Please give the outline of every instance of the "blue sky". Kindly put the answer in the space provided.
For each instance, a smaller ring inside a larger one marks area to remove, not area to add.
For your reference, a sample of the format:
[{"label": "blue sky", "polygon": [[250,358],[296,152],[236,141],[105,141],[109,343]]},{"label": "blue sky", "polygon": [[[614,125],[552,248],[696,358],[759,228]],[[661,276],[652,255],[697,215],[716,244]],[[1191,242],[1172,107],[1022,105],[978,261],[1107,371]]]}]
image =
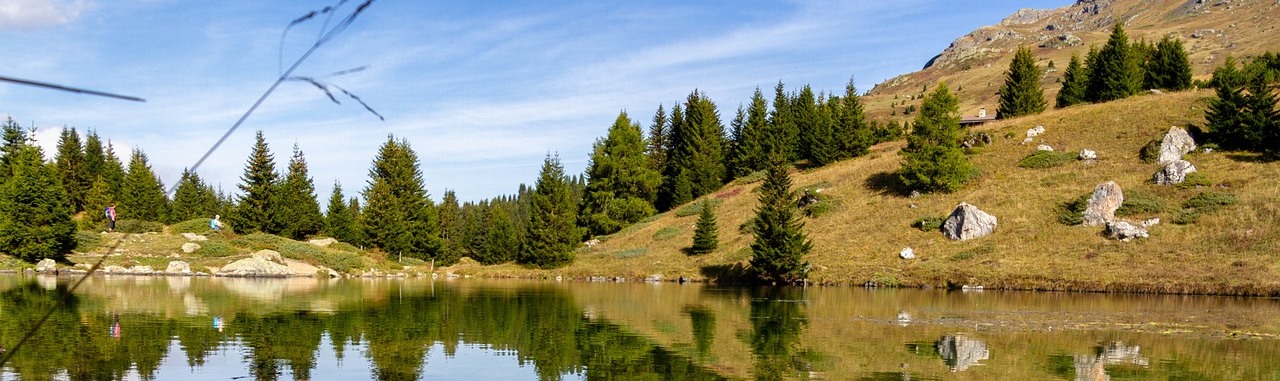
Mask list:
[{"label": "blue sky", "polygon": [[[378,0],[342,34],[311,56],[294,74],[315,76],[368,64],[369,69],[330,80],[356,94],[386,118],[385,123],[350,100],[338,106],[305,82],[285,82],[199,170],[201,177],[227,191],[236,191],[256,130],[262,130],[282,170],[295,143],[303,150],[323,205],[336,179],[350,197],[365,187],[371,159],[389,134],[408,139],[418,154],[429,193],[437,202],[445,189],[453,189],[463,201],[513,193],[520,183],[532,184],[545,154],[558,153],[569,173],[582,173],[592,144],[624,109],[646,128],[659,103],[669,107],[697,88],[715,100],[726,123],[757,86],[769,91],[780,79],[791,89],[808,83],[817,90],[841,90],[851,76],[862,91],[890,77],[916,70],[955,39],[980,26],[993,24],[1020,8],[1054,8],[1071,4],[1071,0],[999,1],[908,0],[904,1],[608,1],[446,2]],[[62,126],[92,129],[115,144],[124,161],[130,148],[141,147],[166,185],[172,185],[184,167],[192,166],[279,75],[279,56],[283,50],[286,66],[315,41],[321,23],[309,22],[292,29],[282,45],[281,34],[288,22],[331,1],[29,0],[0,0],[0,74],[147,98],[140,103],[0,83],[0,113],[37,128],[38,139],[49,154]],[[358,1],[352,1],[338,12],[348,13]]]}]

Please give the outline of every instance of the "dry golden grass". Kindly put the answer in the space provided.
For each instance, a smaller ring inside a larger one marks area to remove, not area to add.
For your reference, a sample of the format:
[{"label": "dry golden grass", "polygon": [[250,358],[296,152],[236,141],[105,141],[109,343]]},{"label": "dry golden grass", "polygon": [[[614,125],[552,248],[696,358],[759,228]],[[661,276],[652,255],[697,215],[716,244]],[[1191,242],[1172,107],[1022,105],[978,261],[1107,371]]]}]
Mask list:
[{"label": "dry golden grass", "polygon": [[[1157,165],[1141,163],[1137,152],[1147,142],[1162,135],[1170,127],[1203,123],[1204,100],[1210,91],[1141,96],[1101,105],[1088,105],[980,126],[997,140],[969,157],[983,173],[956,193],[909,198],[885,186],[900,165],[900,141],[873,146],[871,155],[792,175],[797,188],[823,183],[823,192],[839,200],[839,208],[819,218],[803,220],[813,243],[811,281],[830,284],[954,287],[964,285],[1018,289],[1280,295],[1280,192],[1280,163],[1259,162],[1252,155],[1220,152],[1192,154],[1189,158],[1214,184],[1211,190],[1239,195],[1240,202],[1202,217],[1197,224],[1171,225],[1181,203],[1205,189],[1180,189],[1149,184]],[[747,266],[752,238],[737,228],[754,215],[756,184],[733,183],[710,196],[724,201],[716,210],[720,228],[720,249],[704,256],[687,256],[681,250],[690,245],[696,216],[678,217],[669,212],[605,238],[595,248],[580,250],[573,265],[550,271],[529,270],[515,265],[489,266],[468,265],[445,269],[456,273],[488,276],[549,277],[617,276],[634,279],[660,273],[668,280],[679,276],[703,280],[734,280]],[[1064,226],[1052,210],[1059,203],[1084,194],[1105,181],[1117,181],[1124,189],[1140,191],[1163,200],[1169,210],[1144,217],[1159,217],[1166,222],[1154,227],[1149,239],[1123,243],[1102,238],[1099,227]],[[992,236],[961,242],[950,241],[937,232],[924,232],[909,226],[917,218],[949,214],[960,201],[972,204],[998,217],[1000,225]],[[1099,153],[1097,162],[1074,162],[1047,169],[1020,168],[1016,163],[1039,144],[1049,144],[1057,150],[1093,149]],[[1026,130],[1041,124],[1048,130],[1028,145],[1021,145]],[[896,257],[902,247],[914,247],[919,258],[907,262]],[[665,228],[680,229],[674,238],[657,240],[654,233]]]}]

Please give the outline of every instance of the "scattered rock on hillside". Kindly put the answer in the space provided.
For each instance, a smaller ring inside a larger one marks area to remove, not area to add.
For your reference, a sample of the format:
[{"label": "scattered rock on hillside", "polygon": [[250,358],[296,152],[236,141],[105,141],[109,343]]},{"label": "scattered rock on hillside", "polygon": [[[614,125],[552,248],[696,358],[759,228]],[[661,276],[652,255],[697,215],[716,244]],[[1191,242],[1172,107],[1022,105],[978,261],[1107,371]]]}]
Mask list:
[{"label": "scattered rock on hillside", "polygon": [[1143,221],[1142,223],[1142,227],[1147,228],[1157,225],[1161,222],[1161,218],[1155,217],[1157,218],[1151,218]]},{"label": "scattered rock on hillside", "polygon": [[1042,134],[1047,130],[1043,126],[1037,125],[1037,126],[1026,131],[1026,138],[1033,138]]},{"label": "scattered rock on hillside", "polygon": [[1124,199],[1123,192],[1120,186],[1112,180],[1096,187],[1088,202],[1086,209],[1082,217],[1082,224],[1085,226],[1096,226],[1106,224],[1114,219],[1114,213],[1123,203]]},{"label": "scattered rock on hillside", "polygon": [[322,247],[327,247],[333,244],[339,242],[333,238],[320,238],[318,239],[312,239],[307,242],[313,246]]},{"label": "scattered rock on hillside", "polygon": [[1039,151],[1047,151],[1051,152],[1055,150],[1051,147],[1051,146],[1043,144],[1042,144],[1037,147],[1038,152]]},{"label": "scattered rock on hillside", "polygon": [[233,262],[219,269],[216,275],[220,276],[241,277],[285,277],[293,274],[288,267],[256,256]]},{"label": "scattered rock on hillside", "polygon": [[272,250],[260,250],[260,251],[252,253],[251,257],[260,259],[280,264],[283,264],[283,260],[279,252]]},{"label": "scattered rock on hillside", "polygon": [[181,245],[181,250],[185,253],[192,253],[200,249],[201,247],[200,245],[193,242],[188,242]]},{"label": "scattered rock on hillside", "polygon": [[1185,160],[1176,160],[1169,163],[1163,168],[1155,173],[1153,177],[1156,184],[1161,185],[1170,185],[1182,183],[1190,173],[1196,172],[1196,168],[1189,162]]},{"label": "scattered rock on hillside", "polygon": [[188,263],[183,261],[171,261],[167,266],[165,273],[171,275],[190,275],[192,272]]},{"label": "scattered rock on hillside", "polygon": [[991,234],[997,226],[997,218],[967,203],[960,203],[943,224],[942,228],[944,235],[953,240],[966,240],[985,236]]},{"label": "scattered rock on hillside", "polygon": [[1160,148],[1157,163],[1162,164],[1166,164],[1183,159],[1183,155],[1190,152],[1196,148],[1196,144],[1186,130],[1173,125],[1168,131],[1161,140]]},{"label": "scattered rock on hillside", "polygon": [[1089,149],[1082,149],[1078,156],[1078,160],[1097,160],[1097,152]]},{"label": "scattered rock on hillside", "polygon": [[204,236],[189,232],[185,232],[180,234],[189,241],[193,242],[206,241],[209,239]]},{"label": "scattered rock on hillside", "polygon": [[913,249],[909,247],[906,247],[901,250],[899,254],[900,258],[905,259],[911,259],[915,258],[915,255]]},{"label": "scattered rock on hillside", "polygon": [[56,263],[53,259],[45,258],[38,262],[35,267],[35,271],[39,273],[52,273],[56,271]]},{"label": "scattered rock on hillside", "polygon": [[1109,238],[1124,241],[1130,241],[1137,238],[1148,238],[1149,234],[1148,230],[1126,221],[1116,220],[1107,223],[1104,231],[1104,235]]}]

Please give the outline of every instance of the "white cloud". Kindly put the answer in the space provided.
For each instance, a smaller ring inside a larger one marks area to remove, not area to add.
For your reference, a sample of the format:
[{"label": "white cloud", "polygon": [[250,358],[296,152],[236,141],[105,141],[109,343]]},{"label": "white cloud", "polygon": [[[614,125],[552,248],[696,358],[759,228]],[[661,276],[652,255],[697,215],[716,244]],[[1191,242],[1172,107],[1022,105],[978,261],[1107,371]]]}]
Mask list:
[{"label": "white cloud", "polygon": [[66,24],[77,20],[84,11],[93,5],[88,0],[0,0],[0,30],[36,29],[41,28]]}]

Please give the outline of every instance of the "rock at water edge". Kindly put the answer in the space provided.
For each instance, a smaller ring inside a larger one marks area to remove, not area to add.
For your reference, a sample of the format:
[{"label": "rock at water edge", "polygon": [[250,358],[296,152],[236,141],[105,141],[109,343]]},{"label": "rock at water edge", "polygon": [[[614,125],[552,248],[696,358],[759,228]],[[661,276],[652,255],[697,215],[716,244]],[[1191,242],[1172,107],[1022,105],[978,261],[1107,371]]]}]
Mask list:
[{"label": "rock at water edge", "polygon": [[279,264],[283,264],[284,261],[279,252],[273,250],[265,249],[257,252],[252,253],[250,257],[261,259],[267,261],[273,262]]},{"label": "rock at water edge", "polygon": [[960,203],[943,224],[942,228],[944,235],[953,240],[966,240],[981,237],[991,234],[997,226],[997,218],[967,203]]},{"label": "rock at water edge", "polygon": [[1124,199],[1123,192],[1120,186],[1112,180],[1111,181],[1098,185],[1089,199],[1088,204],[1082,218],[1084,226],[1097,226],[1105,224],[1114,219],[1114,213],[1123,203]]},{"label": "rock at water edge", "polygon": [[45,258],[38,262],[35,267],[35,271],[41,273],[51,273],[56,271],[56,263],[53,259]]},{"label": "rock at water edge", "polygon": [[165,271],[166,274],[177,275],[188,275],[192,272],[188,263],[183,261],[170,261]]},{"label": "rock at water edge", "polygon": [[243,277],[285,277],[293,274],[288,267],[259,257],[250,257],[233,262],[219,269],[216,275],[220,276]]}]

